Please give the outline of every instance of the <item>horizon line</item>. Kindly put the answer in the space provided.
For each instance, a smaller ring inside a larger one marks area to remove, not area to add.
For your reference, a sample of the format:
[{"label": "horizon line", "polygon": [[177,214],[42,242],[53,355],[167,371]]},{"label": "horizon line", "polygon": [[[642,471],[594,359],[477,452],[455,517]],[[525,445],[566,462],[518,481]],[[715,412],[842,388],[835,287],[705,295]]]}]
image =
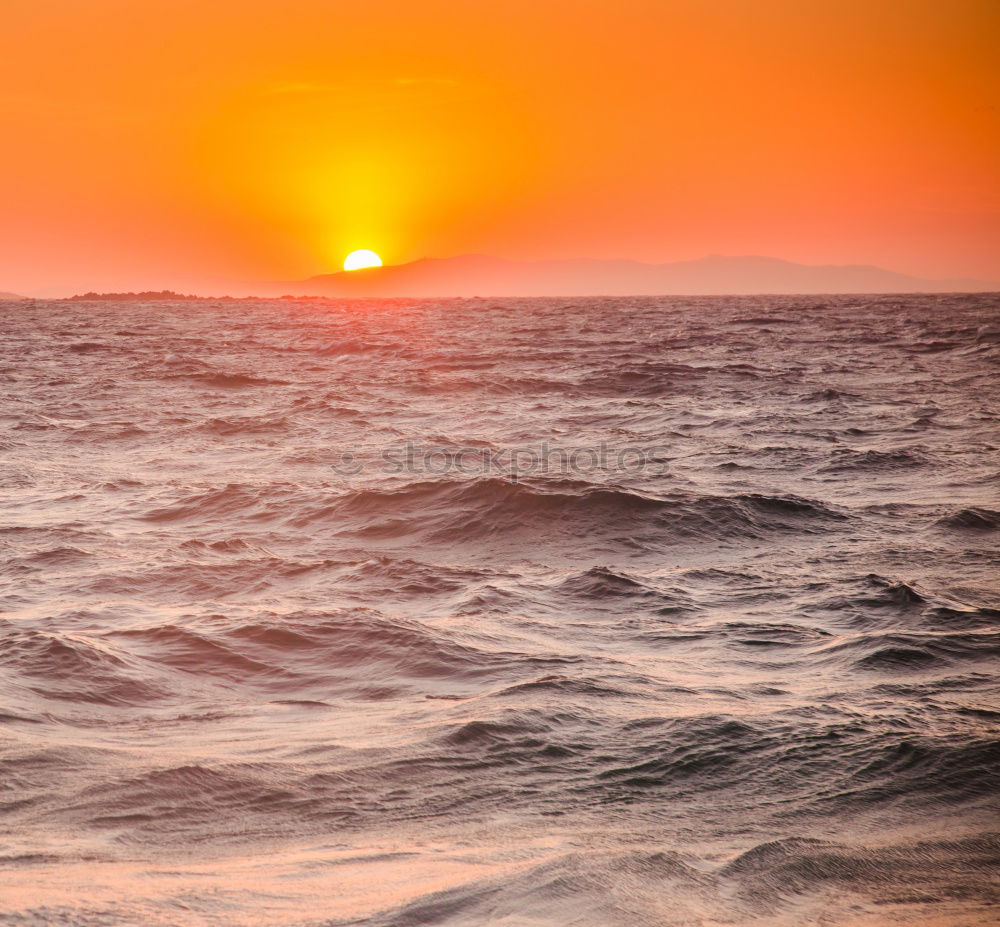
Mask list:
[{"label": "horizon line", "polygon": [[[427,255],[408,261],[352,270],[338,269],[322,271],[297,280],[230,281],[220,285],[238,291],[243,291],[244,295],[205,295],[205,289],[215,286],[209,282],[194,284],[195,293],[181,293],[172,286],[158,289],[148,285],[138,290],[110,290],[91,287],[74,292],[62,287],[65,295],[53,295],[44,291],[22,292],[0,290],[0,300],[23,299],[58,300],[80,298],[88,294],[108,299],[116,293],[126,298],[142,293],[172,293],[174,298],[208,299],[217,298],[317,298],[328,294],[260,293],[247,292],[255,287],[270,288],[292,285],[308,285],[316,281],[336,279],[340,282],[373,280],[391,272],[428,263],[443,263],[474,259],[489,261],[499,264],[529,266],[587,264],[596,265],[631,265],[639,269],[665,269],[704,264],[713,260],[768,262],[790,268],[821,271],[871,271],[923,284],[957,284],[956,289],[946,291],[978,293],[1000,291],[1000,281],[977,278],[942,277],[924,277],[868,263],[805,263],[765,254],[738,254],[710,253],[700,257],[663,261],[651,261],[619,257],[510,258],[479,252],[471,252],[444,256]],[[736,292],[694,292],[578,293],[513,294],[527,299],[534,295],[555,298],[585,295],[589,297],[783,295],[883,295],[890,292],[904,294],[929,292],[923,289],[877,290],[851,289],[804,289],[800,291],[757,289],[750,288]],[[480,293],[440,295],[428,294],[417,296],[402,293],[391,296],[373,296],[367,298],[484,298],[512,296],[508,293],[484,291]]]}]

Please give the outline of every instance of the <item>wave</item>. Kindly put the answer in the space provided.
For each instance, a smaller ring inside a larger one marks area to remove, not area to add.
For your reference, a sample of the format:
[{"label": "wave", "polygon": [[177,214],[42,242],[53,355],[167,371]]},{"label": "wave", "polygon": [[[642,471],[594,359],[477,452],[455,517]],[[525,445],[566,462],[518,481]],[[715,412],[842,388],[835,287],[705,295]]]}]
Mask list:
[{"label": "wave", "polygon": [[290,385],[287,380],[262,376],[241,371],[229,371],[217,369],[210,364],[197,358],[170,353],[161,358],[158,366],[143,370],[143,375],[151,379],[182,380],[217,389],[232,390],[254,387],[283,386]]},{"label": "wave", "polygon": [[486,652],[439,636],[416,623],[392,619],[364,609],[336,614],[292,614],[266,621],[231,623],[220,617],[212,622],[201,621],[197,627],[164,625],[107,632],[134,652],[159,663],[213,681],[220,680],[277,690],[313,688],[331,691],[347,689],[363,691],[365,682],[395,680],[402,687],[407,681],[439,679],[450,684],[493,673],[510,665],[512,657]]},{"label": "wave", "polygon": [[236,516],[258,520],[267,518],[269,513],[279,513],[286,508],[293,509],[304,500],[298,487],[292,484],[265,484],[255,485],[230,483],[220,488],[212,488],[185,495],[178,499],[165,505],[158,505],[139,514],[143,520],[155,522],[168,522],[196,520],[202,523],[213,519]]},{"label": "wave", "polygon": [[560,593],[597,601],[627,599],[662,598],[662,593],[623,572],[619,572],[607,567],[593,567],[586,571],[573,575],[562,581],[554,590]]},{"label": "wave", "polygon": [[289,425],[288,420],[283,416],[277,416],[248,416],[224,418],[220,417],[214,417],[199,424],[196,430],[218,436],[269,434],[286,435]]},{"label": "wave", "polygon": [[1000,740],[995,737],[939,738],[901,737],[897,735],[885,735],[873,739],[858,756],[868,762],[855,766],[830,794],[819,797],[817,804],[843,813],[863,810],[890,802],[926,813],[967,804],[976,806],[994,796],[1000,783]]},{"label": "wave", "polygon": [[834,474],[850,473],[856,471],[889,471],[908,470],[928,466],[930,462],[925,455],[914,449],[885,451],[869,450],[860,452],[852,451],[839,451],[834,453],[832,461],[819,469],[819,473]]},{"label": "wave", "polygon": [[361,919],[337,920],[331,927],[454,927],[461,925],[518,922],[526,909],[531,911],[531,922],[542,927],[571,924],[581,927],[604,927],[612,923],[654,924],[679,923],[665,920],[668,910],[661,897],[686,890],[689,894],[674,900],[668,908],[688,918],[697,907],[694,892],[708,880],[675,852],[601,852],[566,854],[510,875],[483,879],[431,893],[398,908]]},{"label": "wave", "polygon": [[103,342],[86,341],[70,343],[65,349],[72,353],[87,354],[101,352],[109,349],[109,345]]},{"label": "wave", "polygon": [[993,835],[869,846],[805,837],[788,837],[756,844],[725,863],[707,866],[673,850],[610,850],[601,848],[565,853],[507,874],[484,878],[426,894],[412,902],[363,919],[337,920],[338,927],[454,927],[476,923],[515,921],[523,910],[531,909],[533,922],[542,925],[574,924],[583,927],[605,927],[608,923],[691,924],[764,921],[776,924],[814,923],[839,915],[841,907],[830,899],[848,896],[851,917],[877,924],[888,918],[907,920],[916,906],[945,914],[958,900],[975,908],[968,921],[988,923],[995,896],[992,874],[1000,848],[1000,837]]},{"label": "wave", "polygon": [[142,672],[142,666],[97,640],[83,636],[19,628],[6,621],[0,628],[0,664],[6,668],[15,686],[42,698],[86,705],[122,706],[147,704],[164,697],[164,690],[149,675]]},{"label": "wave", "polygon": [[240,389],[254,387],[289,386],[288,381],[239,373],[207,372],[187,375],[189,379],[213,388],[224,389]]},{"label": "wave", "polygon": [[880,922],[896,909],[902,916],[916,904],[942,905],[957,897],[974,898],[989,905],[992,894],[988,873],[1000,849],[1000,839],[995,835],[957,840],[922,841],[884,846],[848,846],[834,841],[802,837],[792,837],[762,843],[736,857],[718,871],[722,881],[734,884],[743,903],[756,915],[799,911],[811,895],[817,914],[828,905],[829,891],[848,892],[857,900],[863,902],[873,923]]},{"label": "wave", "polygon": [[324,521],[348,522],[352,529],[368,536],[393,536],[415,532],[443,541],[460,541],[542,529],[565,531],[589,527],[604,533],[629,529],[635,536],[667,543],[673,539],[763,537],[775,532],[794,531],[810,533],[847,520],[848,515],[823,503],[797,497],[745,493],[727,497],[674,492],[666,496],[656,496],[620,487],[567,479],[519,480],[486,478],[462,480],[427,480],[392,489],[359,489],[317,505],[306,506],[291,521],[303,529]]},{"label": "wave", "polygon": [[970,507],[959,509],[939,519],[936,524],[941,527],[958,531],[993,532],[1000,530],[1000,512],[982,507]]},{"label": "wave", "polygon": [[846,640],[832,644],[824,652],[824,656],[851,657],[853,668],[870,671],[900,673],[938,669],[964,663],[987,662],[1000,655],[1000,631],[969,631],[956,632],[886,632],[861,634]]},{"label": "wave", "polygon": [[829,615],[839,619],[851,619],[861,630],[868,630],[888,622],[895,623],[905,617],[921,615],[930,603],[928,595],[913,584],[874,573],[861,576],[846,577],[835,582],[816,584],[809,601],[801,607],[804,614],[819,616]]}]

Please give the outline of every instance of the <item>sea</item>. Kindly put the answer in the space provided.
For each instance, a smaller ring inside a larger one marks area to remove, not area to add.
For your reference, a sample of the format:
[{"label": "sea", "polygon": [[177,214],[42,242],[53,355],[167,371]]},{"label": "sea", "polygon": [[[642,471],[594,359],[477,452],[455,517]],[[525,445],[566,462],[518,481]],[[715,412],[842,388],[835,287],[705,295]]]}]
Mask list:
[{"label": "sea", "polygon": [[1000,296],[943,295],[406,300],[400,299],[11,300],[0,307],[0,924],[21,927],[477,927],[976,926],[1000,919],[1000,708],[995,670],[1000,649]]}]

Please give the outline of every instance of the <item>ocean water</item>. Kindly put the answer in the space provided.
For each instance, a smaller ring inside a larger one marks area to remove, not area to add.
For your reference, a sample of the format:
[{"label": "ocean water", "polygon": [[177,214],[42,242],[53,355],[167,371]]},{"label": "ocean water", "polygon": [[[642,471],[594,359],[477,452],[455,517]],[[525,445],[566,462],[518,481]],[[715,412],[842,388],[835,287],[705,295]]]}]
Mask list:
[{"label": "ocean water", "polygon": [[999,620],[1000,302],[995,295],[946,296],[404,301],[9,302],[0,305],[0,560],[0,924],[441,927],[631,927],[649,925],[969,925],[996,922]]}]

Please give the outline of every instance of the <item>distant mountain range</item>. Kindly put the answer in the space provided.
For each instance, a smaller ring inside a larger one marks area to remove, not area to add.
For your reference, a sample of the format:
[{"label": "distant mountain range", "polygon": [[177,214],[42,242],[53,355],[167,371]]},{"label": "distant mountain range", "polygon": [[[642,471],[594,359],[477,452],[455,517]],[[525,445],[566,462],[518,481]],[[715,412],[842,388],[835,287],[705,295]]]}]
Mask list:
[{"label": "distant mountain range", "polygon": [[627,260],[599,260],[583,259],[524,262],[479,255],[469,255],[446,258],[427,258],[403,264],[316,276],[303,281],[278,284],[267,288],[276,294],[344,296],[529,296],[793,294],[987,291],[1000,290],[1000,284],[974,280],[936,280],[919,278],[866,265],[804,265],[774,258],[753,256],[711,256],[695,260],[661,264],[650,264]]},{"label": "distant mountain range", "polygon": [[[980,280],[919,278],[869,265],[804,265],[770,257],[714,255],[694,260],[657,264],[625,260],[576,259],[526,262],[479,255],[465,255],[447,258],[426,258],[403,264],[320,275],[305,280],[232,285],[237,297],[189,296],[167,290],[136,293],[88,293],[69,298],[80,300],[140,300],[144,301],[295,296],[366,297],[443,297],[697,295],[1000,292],[1000,283]],[[0,290],[0,301],[30,298]]]}]

